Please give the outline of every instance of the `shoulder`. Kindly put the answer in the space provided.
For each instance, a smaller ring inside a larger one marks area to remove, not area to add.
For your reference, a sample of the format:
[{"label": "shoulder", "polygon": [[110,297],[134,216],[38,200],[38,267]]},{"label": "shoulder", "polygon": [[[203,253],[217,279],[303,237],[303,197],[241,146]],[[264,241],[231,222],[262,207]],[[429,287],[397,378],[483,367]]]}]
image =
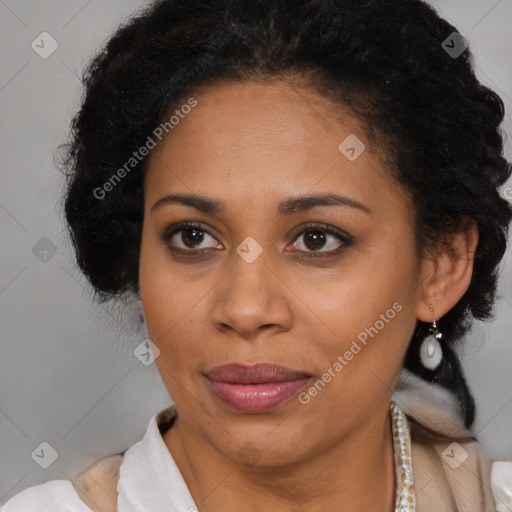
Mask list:
[{"label": "shoulder", "polygon": [[483,512],[494,511],[494,502],[491,491],[491,463],[487,458],[478,440],[472,436],[457,438],[452,438],[433,431],[410,419],[411,441],[412,458],[415,487],[418,494],[418,499],[436,505],[436,510],[462,510]]},{"label": "shoulder", "polygon": [[116,512],[118,497],[117,485],[119,478],[119,469],[123,459],[123,454],[117,454],[102,459],[90,467],[76,478],[73,482],[73,486],[83,502],[94,512]]},{"label": "shoulder", "polygon": [[1,512],[33,512],[47,510],[54,512],[117,512],[117,484],[120,466],[123,459],[123,455],[113,455],[100,460],[79,475],[73,482],[63,479],[50,481],[37,485],[29,487],[14,496],[1,507]]},{"label": "shoulder", "polygon": [[37,485],[32,486],[25,489],[14,496],[1,507],[1,512],[33,512],[51,510],[55,512],[92,512],[80,498],[79,498],[73,487],[72,483],[68,480],[61,479],[59,480],[53,480]]}]

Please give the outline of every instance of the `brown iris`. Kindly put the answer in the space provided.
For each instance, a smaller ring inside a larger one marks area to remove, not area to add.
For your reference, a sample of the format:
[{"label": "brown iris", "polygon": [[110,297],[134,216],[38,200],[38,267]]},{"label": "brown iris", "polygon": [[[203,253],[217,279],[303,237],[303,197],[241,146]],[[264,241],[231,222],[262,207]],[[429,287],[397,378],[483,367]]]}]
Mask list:
[{"label": "brown iris", "polygon": [[202,231],[197,229],[186,229],[182,231],[181,238],[184,244],[188,247],[194,248],[196,244],[200,244],[203,241],[204,235]]},{"label": "brown iris", "polygon": [[312,250],[316,250],[324,246],[326,237],[324,231],[314,230],[308,230],[304,233],[305,237],[305,244],[308,248]]}]

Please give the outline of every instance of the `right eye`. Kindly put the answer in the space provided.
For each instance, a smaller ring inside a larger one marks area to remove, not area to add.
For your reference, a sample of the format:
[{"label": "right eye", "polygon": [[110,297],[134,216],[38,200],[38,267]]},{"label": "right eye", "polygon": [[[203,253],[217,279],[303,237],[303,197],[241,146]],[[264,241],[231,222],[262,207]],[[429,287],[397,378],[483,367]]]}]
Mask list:
[{"label": "right eye", "polygon": [[200,224],[189,222],[185,222],[168,228],[160,238],[163,241],[168,245],[171,250],[177,250],[181,252],[198,252],[200,253],[209,249],[220,249],[224,247],[217,242],[217,246],[214,245],[210,247],[201,247],[206,237],[210,237],[215,240],[208,230],[204,228]]}]

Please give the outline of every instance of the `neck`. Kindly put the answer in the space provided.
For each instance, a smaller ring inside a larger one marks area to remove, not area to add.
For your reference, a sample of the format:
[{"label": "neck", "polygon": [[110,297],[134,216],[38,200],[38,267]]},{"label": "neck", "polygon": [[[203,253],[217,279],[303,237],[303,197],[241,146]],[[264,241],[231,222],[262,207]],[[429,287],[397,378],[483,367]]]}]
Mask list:
[{"label": "neck", "polygon": [[199,509],[208,512],[240,510],[287,512],[298,509],[316,512],[331,510],[371,510],[377,512],[392,512],[395,505],[396,485],[391,424],[389,411],[381,409],[370,419],[323,452],[290,465],[269,468],[247,467],[232,461],[221,454],[179,416],[163,437]]}]

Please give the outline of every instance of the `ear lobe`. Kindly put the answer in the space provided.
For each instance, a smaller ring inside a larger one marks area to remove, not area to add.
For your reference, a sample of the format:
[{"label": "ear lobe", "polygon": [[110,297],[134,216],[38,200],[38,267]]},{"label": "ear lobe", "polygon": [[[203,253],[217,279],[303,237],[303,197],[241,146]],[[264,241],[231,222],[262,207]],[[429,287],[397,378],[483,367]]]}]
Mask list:
[{"label": "ear lobe", "polygon": [[434,253],[422,262],[422,272],[423,280],[421,286],[421,291],[416,310],[416,315],[419,320],[431,323],[434,319],[430,307],[432,303],[437,320],[444,315],[457,303],[467,290],[470,284],[473,273],[474,257],[479,238],[477,226],[473,225],[470,229],[462,232],[448,235],[438,244]]}]

